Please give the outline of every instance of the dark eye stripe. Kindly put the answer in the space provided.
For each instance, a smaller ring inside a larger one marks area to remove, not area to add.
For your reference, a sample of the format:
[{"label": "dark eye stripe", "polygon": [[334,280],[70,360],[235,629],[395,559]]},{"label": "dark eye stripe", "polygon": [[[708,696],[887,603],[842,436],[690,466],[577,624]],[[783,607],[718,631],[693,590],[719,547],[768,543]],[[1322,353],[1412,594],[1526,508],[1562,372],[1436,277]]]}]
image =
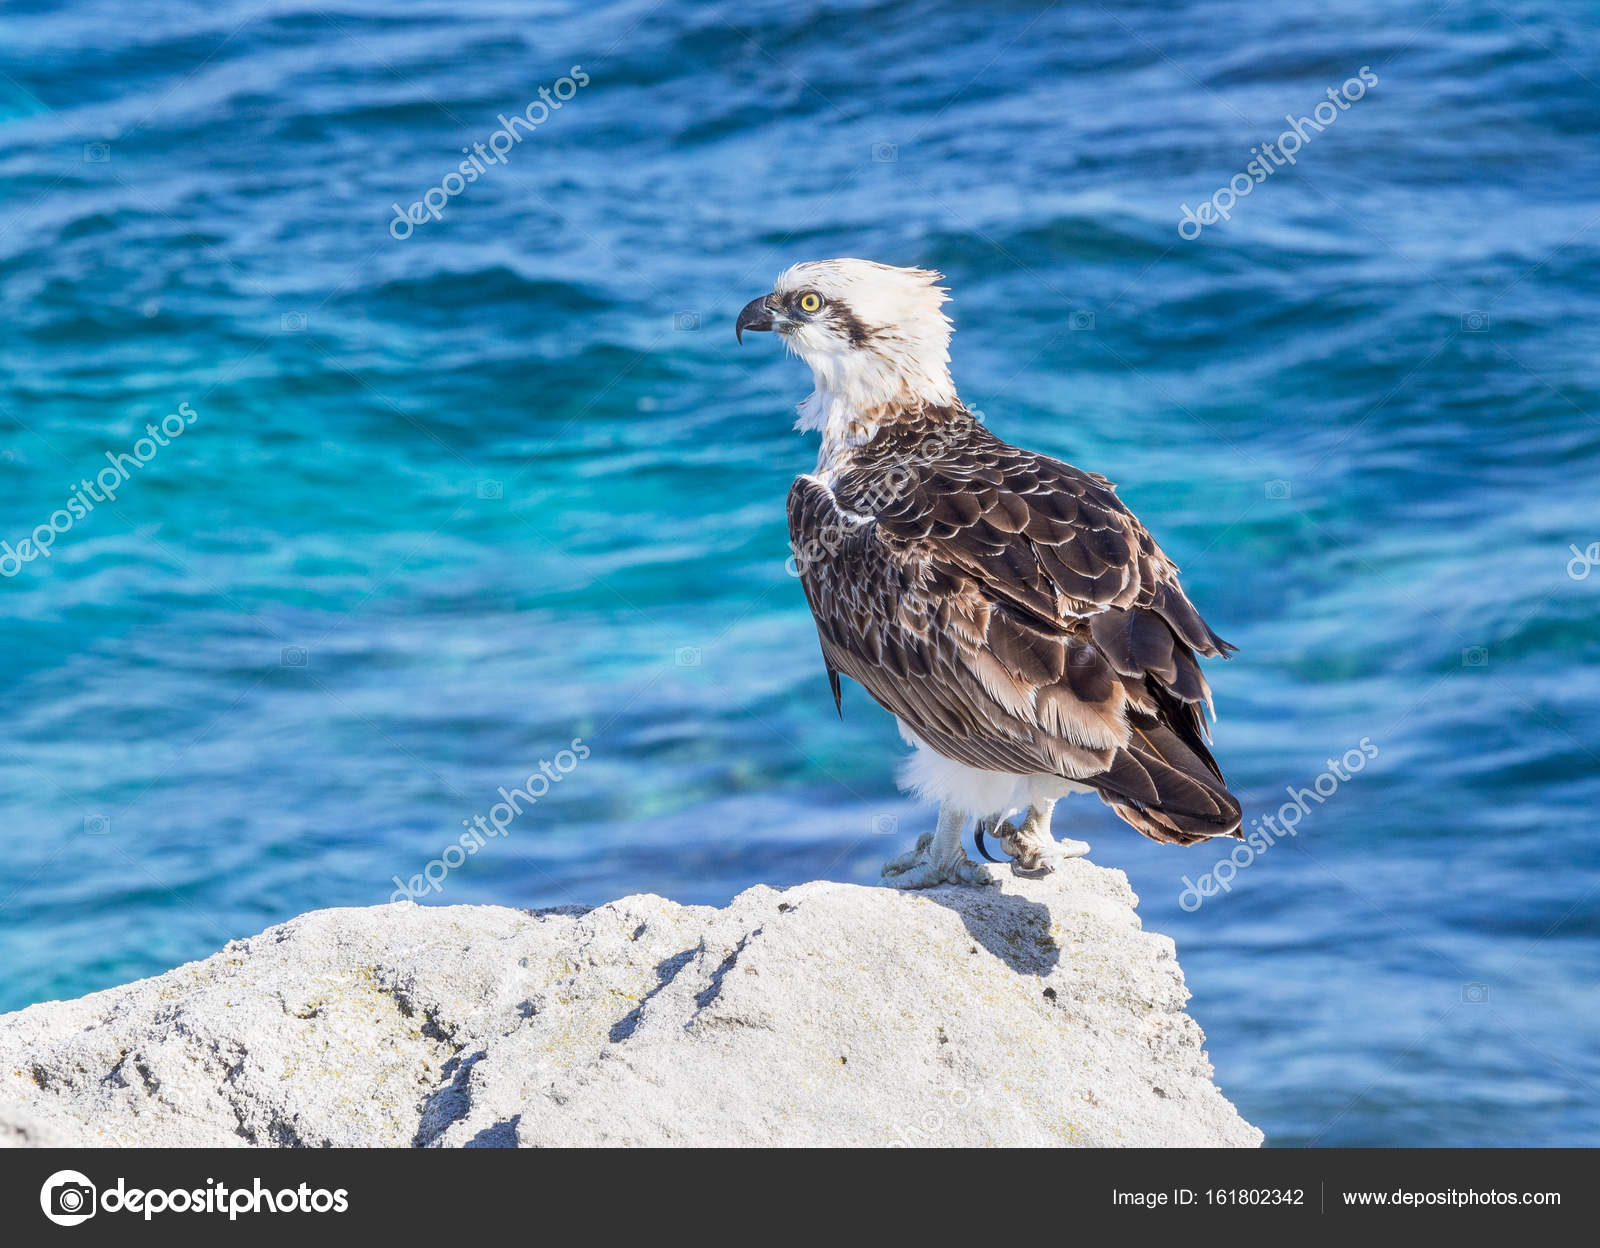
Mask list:
[{"label": "dark eye stripe", "polygon": [[862,347],[873,339],[873,333],[843,304],[835,303],[830,307],[829,318],[848,338],[853,347]]}]

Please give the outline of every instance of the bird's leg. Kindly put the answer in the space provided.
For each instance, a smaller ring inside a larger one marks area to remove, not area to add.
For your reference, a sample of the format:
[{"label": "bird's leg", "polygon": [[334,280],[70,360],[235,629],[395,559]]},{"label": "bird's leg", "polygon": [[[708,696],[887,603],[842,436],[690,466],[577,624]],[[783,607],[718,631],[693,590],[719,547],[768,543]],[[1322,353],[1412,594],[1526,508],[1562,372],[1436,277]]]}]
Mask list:
[{"label": "bird's leg", "polygon": [[932,887],[943,883],[977,885],[990,884],[995,881],[988,868],[970,861],[961,845],[961,835],[967,814],[946,802],[940,808],[936,832],[920,836],[914,850],[885,864],[882,870],[883,882],[893,887],[911,889]]},{"label": "bird's leg", "polygon": [[1086,842],[1069,839],[1057,842],[1051,832],[1051,820],[1056,799],[1039,799],[1030,806],[1018,827],[1009,821],[1000,823],[992,831],[1005,853],[1013,859],[1012,872],[1021,875],[1043,875],[1054,871],[1062,860],[1087,854],[1090,848]]}]

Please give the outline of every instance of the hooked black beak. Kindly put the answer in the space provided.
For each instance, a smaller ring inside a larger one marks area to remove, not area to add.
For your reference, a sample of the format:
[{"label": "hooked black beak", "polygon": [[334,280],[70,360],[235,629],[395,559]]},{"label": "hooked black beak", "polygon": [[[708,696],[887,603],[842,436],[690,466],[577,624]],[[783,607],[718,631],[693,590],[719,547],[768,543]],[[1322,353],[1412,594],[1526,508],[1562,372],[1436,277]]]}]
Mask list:
[{"label": "hooked black beak", "polygon": [[736,340],[742,344],[742,333],[746,330],[770,332],[774,327],[770,302],[774,297],[769,294],[753,300],[743,307],[736,321]]}]

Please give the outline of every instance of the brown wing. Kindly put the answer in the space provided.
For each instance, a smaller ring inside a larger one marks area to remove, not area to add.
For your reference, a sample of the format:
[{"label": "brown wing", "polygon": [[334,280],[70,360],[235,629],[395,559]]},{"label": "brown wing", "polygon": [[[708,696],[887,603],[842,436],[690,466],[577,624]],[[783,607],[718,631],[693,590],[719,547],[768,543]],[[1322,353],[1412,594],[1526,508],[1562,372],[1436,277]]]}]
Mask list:
[{"label": "brown wing", "polygon": [[908,453],[905,431],[878,438],[878,455],[841,474],[833,492],[811,477],[798,479],[788,500],[791,538],[832,680],[848,674],[939,753],[984,770],[1062,775],[1092,785],[1136,828],[1155,839],[1187,842],[1238,830],[1239,812],[1206,745],[1202,708],[1211,696],[1194,654],[1224,654],[1232,650],[1206,626],[1179,587],[1176,568],[1102,478],[1008,445],[970,421],[940,438],[936,456]]}]

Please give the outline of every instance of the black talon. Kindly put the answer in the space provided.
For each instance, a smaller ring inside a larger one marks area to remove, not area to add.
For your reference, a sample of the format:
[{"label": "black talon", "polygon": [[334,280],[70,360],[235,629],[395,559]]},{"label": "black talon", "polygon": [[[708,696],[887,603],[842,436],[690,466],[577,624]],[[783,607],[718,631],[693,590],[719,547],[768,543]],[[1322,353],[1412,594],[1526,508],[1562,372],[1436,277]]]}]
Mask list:
[{"label": "black talon", "polygon": [[1003,861],[994,857],[986,850],[984,825],[980,821],[975,827],[975,844],[978,851],[983,858],[992,863],[999,864]]}]

